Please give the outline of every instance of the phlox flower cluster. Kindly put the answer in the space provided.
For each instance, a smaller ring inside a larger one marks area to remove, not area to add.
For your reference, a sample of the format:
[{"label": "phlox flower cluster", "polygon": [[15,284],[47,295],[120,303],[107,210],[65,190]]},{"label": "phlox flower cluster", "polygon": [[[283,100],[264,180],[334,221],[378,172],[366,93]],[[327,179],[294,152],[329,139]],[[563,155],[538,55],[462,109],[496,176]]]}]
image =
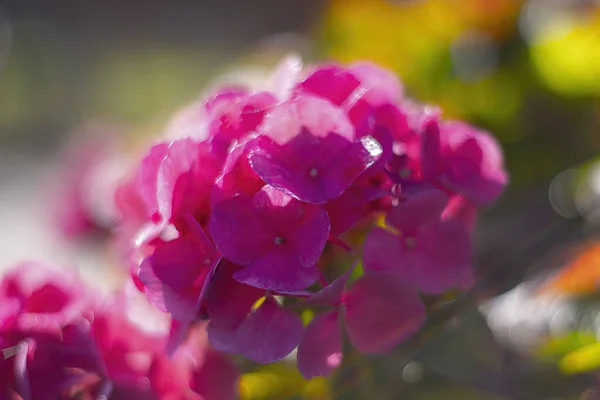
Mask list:
[{"label": "phlox flower cluster", "polygon": [[189,332],[189,337],[172,357],[167,357],[164,350],[170,323],[148,304],[137,290],[125,290],[114,298],[106,301],[77,278],[55,268],[29,261],[18,266],[0,281],[0,346],[3,356],[0,362],[0,399],[20,399],[27,400],[84,399],[211,400],[234,399],[238,373],[234,365],[220,353],[208,347],[205,330],[196,329]]},{"label": "phlox flower cluster", "polygon": [[[117,203],[123,215],[121,230],[131,243],[131,272],[134,282],[154,306],[171,315],[173,321],[168,350],[174,351],[196,323],[208,320],[208,337],[212,347],[223,352],[241,354],[258,363],[269,363],[286,357],[296,348],[299,369],[305,377],[329,374],[342,360],[343,337],[363,353],[385,353],[417,331],[427,318],[420,294],[439,295],[449,290],[469,288],[475,280],[471,264],[471,236],[478,207],[489,205],[500,195],[507,181],[500,147],[490,134],[462,122],[444,120],[436,108],[418,105],[404,96],[401,84],[392,73],[366,62],[346,66],[324,65],[304,70],[296,58],[284,60],[264,88],[232,86],[217,90],[206,99],[188,106],[171,121],[166,137],[156,142],[117,192]],[[317,313],[305,327],[299,311],[309,308]]]}]

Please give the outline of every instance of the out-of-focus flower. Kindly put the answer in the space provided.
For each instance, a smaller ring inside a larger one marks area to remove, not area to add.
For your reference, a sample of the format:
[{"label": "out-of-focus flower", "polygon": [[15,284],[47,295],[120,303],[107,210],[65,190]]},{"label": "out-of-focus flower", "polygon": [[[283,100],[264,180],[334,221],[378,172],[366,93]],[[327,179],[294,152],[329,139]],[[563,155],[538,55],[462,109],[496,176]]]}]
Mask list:
[{"label": "out-of-focus flower", "polygon": [[114,227],[120,216],[113,196],[118,183],[123,177],[127,170],[125,159],[119,147],[117,138],[122,129],[105,123],[94,123],[87,126],[72,139],[64,150],[59,160],[60,164],[57,177],[50,182],[52,186],[48,189],[51,201],[49,209],[54,222],[60,233],[70,238],[81,237],[91,233],[106,231]]},{"label": "out-of-focus flower", "polygon": [[[199,340],[205,332],[201,326],[190,329],[190,343],[181,348],[181,354],[171,360],[167,359],[164,350],[168,332],[166,319],[153,310],[137,306],[138,291],[126,291],[107,301],[74,277],[56,269],[49,269],[42,264],[31,262],[20,266],[2,279],[0,297],[4,306],[0,322],[0,344],[5,359],[0,365],[0,395],[28,399],[86,398],[137,399],[168,399],[195,398],[199,395],[208,400],[232,399],[236,396],[237,370],[226,358],[208,347],[206,340]],[[161,382],[179,382],[166,391]],[[156,370],[165,361],[169,366],[157,375]],[[184,349],[192,345],[194,349],[193,353]]]}]

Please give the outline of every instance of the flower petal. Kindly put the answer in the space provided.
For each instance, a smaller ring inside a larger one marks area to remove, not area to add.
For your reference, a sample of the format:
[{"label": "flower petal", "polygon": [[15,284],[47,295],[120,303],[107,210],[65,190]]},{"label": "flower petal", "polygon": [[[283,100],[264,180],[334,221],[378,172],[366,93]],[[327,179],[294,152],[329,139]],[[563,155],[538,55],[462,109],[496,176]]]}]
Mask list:
[{"label": "flower petal", "polygon": [[335,310],[315,316],[307,326],[304,333],[302,340],[299,345],[297,355],[298,368],[306,380],[316,376],[326,376],[341,363],[342,355],[342,341],[338,311]]},{"label": "flower petal", "polygon": [[263,304],[245,319],[237,330],[236,339],[238,345],[249,359],[259,363],[268,363],[280,360],[289,354],[300,342],[303,332],[302,320],[295,312],[280,307],[278,303],[271,297],[267,297]]},{"label": "flower petal", "polygon": [[273,243],[272,233],[266,231],[265,226],[255,211],[252,199],[241,195],[214,205],[210,223],[211,234],[217,248],[228,260],[238,264],[244,265],[268,253]]},{"label": "flower petal", "polygon": [[275,247],[265,256],[249,264],[234,274],[234,278],[240,282],[259,288],[276,291],[294,291],[303,289],[317,281],[319,276],[317,268],[313,265],[304,266],[299,258],[300,256],[295,248],[286,244],[284,245]]},{"label": "flower petal", "polygon": [[386,221],[398,229],[402,231],[405,236],[413,236],[420,226],[429,222],[439,220],[449,198],[440,190],[429,188],[425,188],[410,195],[402,202],[392,209],[386,217]]},{"label": "flower petal", "polygon": [[469,288],[473,283],[474,279],[471,264],[471,256],[472,252],[468,230],[460,221],[447,221],[428,225],[421,228],[414,251],[415,255],[413,259],[415,263],[414,270],[415,283],[422,292],[429,293],[442,293],[447,290],[455,287],[463,289]]},{"label": "flower petal", "polygon": [[414,289],[404,283],[398,275],[382,272],[368,273],[357,280],[344,297],[345,311],[345,322],[350,341],[360,351],[366,353],[381,353],[386,352],[412,335],[421,327],[425,319],[425,309]]},{"label": "flower petal", "polygon": [[355,137],[354,129],[350,122],[341,110],[328,101],[312,95],[302,94],[292,100],[279,104],[270,111],[258,129],[258,133],[271,138],[279,144],[285,144],[305,129],[317,137],[324,137],[333,132],[349,141],[353,141]]},{"label": "flower petal", "polygon": [[191,385],[192,390],[200,395],[203,400],[232,400],[237,398],[236,382],[239,376],[239,372],[235,365],[227,358],[223,355],[209,348],[204,355],[203,363],[192,372]]},{"label": "flower petal", "polygon": [[356,265],[353,266],[327,286],[326,286],[301,303],[304,306],[311,306],[315,305],[326,306],[335,306],[340,303],[346,284]]},{"label": "flower petal", "polygon": [[[405,246],[402,238],[383,228],[375,227],[366,236],[363,247],[363,266],[366,271],[381,271],[394,272],[403,275],[407,275],[411,271],[403,268],[406,260],[406,255]],[[409,283],[412,279],[408,276],[405,277]]]},{"label": "flower petal", "polygon": [[382,147],[372,136],[365,136],[358,141],[350,144],[344,150],[339,152],[337,157],[329,164],[323,174],[322,180],[328,184],[325,187],[325,196],[327,200],[333,199],[339,197],[350,185],[355,179],[378,160],[382,153]]},{"label": "flower petal", "polygon": [[360,84],[360,81],[354,76],[342,67],[334,65],[330,66],[323,66],[315,70],[302,82],[297,86],[296,92],[311,93],[327,99],[338,106],[344,103]]},{"label": "flower petal", "polygon": [[238,326],[250,311],[252,306],[258,299],[264,295],[264,291],[241,283],[233,279],[233,274],[240,269],[240,267],[223,259],[217,266],[215,273],[206,291],[206,295],[205,302],[211,322],[208,328],[223,327],[229,328]]}]

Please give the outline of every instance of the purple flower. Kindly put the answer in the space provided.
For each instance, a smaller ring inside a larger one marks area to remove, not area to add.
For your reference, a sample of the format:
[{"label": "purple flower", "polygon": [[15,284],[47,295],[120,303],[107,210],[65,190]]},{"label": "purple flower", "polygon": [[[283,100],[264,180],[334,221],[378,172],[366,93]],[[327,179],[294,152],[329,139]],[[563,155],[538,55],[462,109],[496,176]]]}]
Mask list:
[{"label": "purple flower", "polygon": [[234,275],[241,282],[263,289],[290,291],[302,289],[315,282],[318,278],[316,264],[324,248],[330,228],[328,216],[323,207],[303,203],[272,187],[266,185],[252,198],[241,195],[222,202],[214,206],[210,224],[212,237],[219,252],[228,260],[244,267]]},{"label": "purple flower", "polygon": [[302,305],[335,307],[333,309],[315,316],[306,328],[298,349],[297,357],[299,370],[305,378],[309,379],[315,376],[326,376],[342,362],[342,336],[340,328],[344,326],[351,343],[361,352],[374,354],[386,352],[408,338],[421,327],[425,319],[425,309],[416,292],[396,275],[384,272],[369,273],[359,278],[349,289],[344,289],[352,268],[338,279],[306,300]]},{"label": "purple flower", "polygon": [[441,293],[454,287],[465,289],[473,284],[473,273],[471,267],[471,249],[469,231],[462,222],[455,220],[442,220],[442,214],[447,204],[447,197],[443,192],[436,189],[425,189],[408,197],[389,212],[386,220],[398,233],[381,228],[374,228],[365,238],[363,259],[365,271],[388,271],[396,273],[407,283],[415,286],[425,293]]},{"label": "purple flower", "polygon": [[314,204],[322,204],[341,195],[355,179],[378,160],[382,150],[378,142],[371,137],[365,137],[358,141],[354,141],[354,130],[343,114],[330,103],[312,96],[301,96],[293,100],[279,105],[269,113],[259,131],[262,135],[248,144],[251,148],[249,155],[250,165],[265,182],[302,201]]}]

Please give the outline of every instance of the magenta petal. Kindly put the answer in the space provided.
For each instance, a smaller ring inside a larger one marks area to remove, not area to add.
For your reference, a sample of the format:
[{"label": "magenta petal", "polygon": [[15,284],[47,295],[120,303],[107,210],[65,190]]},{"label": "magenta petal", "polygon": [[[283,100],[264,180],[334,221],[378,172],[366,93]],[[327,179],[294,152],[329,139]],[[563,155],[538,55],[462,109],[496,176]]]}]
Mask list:
[{"label": "magenta petal", "polygon": [[325,185],[325,195],[327,200],[339,197],[350,185],[355,179],[378,160],[382,153],[382,147],[372,136],[365,136],[358,141],[351,144],[341,151],[333,162],[329,164],[323,174],[323,181],[328,183]]},{"label": "magenta petal", "polygon": [[316,376],[327,376],[332,370],[340,365],[342,358],[342,341],[338,311],[335,310],[315,316],[305,329],[302,340],[299,345],[297,355],[298,369],[306,380]]},{"label": "magenta petal", "polygon": [[259,298],[263,296],[264,291],[241,283],[232,278],[232,274],[241,268],[227,261],[223,261],[217,265],[215,273],[209,286],[206,291],[206,305],[211,321],[209,328],[221,327],[225,327],[229,328],[238,326],[250,311],[252,306]]},{"label": "magenta petal", "polygon": [[249,163],[257,175],[268,184],[297,199],[315,204],[321,204],[326,202],[325,187],[321,184],[321,180],[310,179],[309,171],[311,167],[304,164],[309,164],[306,159],[307,155],[312,158],[316,158],[315,153],[319,144],[318,140],[313,139],[309,132],[304,132],[295,138],[293,144],[287,143],[287,147],[279,145],[273,140],[262,135],[249,143]]},{"label": "magenta petal", "polygon": [[349,338],[353,345],[360,351],[366,353],[382,353],[388,351],[415,333],[423,324],[425,320],[425,309],[414,289],[402,282],[401,278],[394,274],[382,272],[367,273],[356,281],[350,290],[346,292],[344,299],[345,307],[345,322]]},{"label": "magenta petal", "polygon": [[314,305],[327,306],[334,306],[339,304],[347,282],[355,267],[355,264],[353,266],[331,283],[307,299],[301,304],[304,306],[310,306]]},{"label": "magenta petal", "polygon": [[259,363],[267,363],[277,361],[288,355],[300,342],[303,332],[302,320],[295,312],[281,307],[272,297],[268,297],[263,304],[246,318],[239,327],[236,336],[238,345],[249,359]]},{"label": "magenta petal", "polygon": [[359,80],[342,67],[336,66],[325,66],[317,69],[313,72],[302,82],[298,85],[297,92],[311,93],[325,98],[337,105],[344,103],[360,84]]},{"label": "magenta petal", "polygon": [[197,243],[185,238],[178,238],[159,245],[151,256],[146,258],[142,263],[137,275],[144,286],[144,291],[151,303],[161,310],[171,313],[175,319],[184,320],[195,318],[198,299],[202,287],[202,283],[210,270],[211,265],[216,261],[215,254],[204,254]]},{"label": "magenta petal", "polygon": [[208,339],[213,348],[219,351],[232,354],[241,354],[244,350],[237,345],[237,327],[226,327],[220,326],[211,321],[207,327]]},{"label": "magenta petal", "polygon": [[405,235],[412,236],[417,229],[422,225],[429,222],[439,220],[448,200],[447,196],[440,190],[428,188],[410,195],[406,199],[391,210],[386,217],[386,221],[398,229],[402,231]]},{"label": "magenta petal", "polygon": [[204,356],[203,363],[192,372],[191,385],[192,390],[200,395],[203,400],[233,400],[237,398],[236,384],[239,376],[239,372],[235,365],[225,356],[215,351],[209,349]]},{"label": "magenta petal", "polygon": [[162,281],[154,272],[150,262],[147,260],[140,265],[139,277],[144,286],[144,292],[149,302],[163,312],[167,312],[172,314],[173,318],[184,321],[195,318],[197,298],[198,293],[190,292],[186,289],[177,290],[165,285]]},{"label": "magenta petal", "polygon": [[489,176],[484,175],[485,173],[482,168],[484,154],[480,145],[475,138],[469,138],[455,151],[451,160],[449,160],[446,172],[443,178],[443,182],[450,188],[464,195],[479,204],[488,204],[494,201],[502,192],[507,180],[501,169],[497,171],[492,171]]},{"label": "magenta petal", "polygon": [[214,205],[210,223],[211,234],[217,248],[228,260],[238,264],[246,264],[268,253],[272,245],[273,237],[265,228],[263,223],[255,211],[251,199],[241,195]]},{"label": "magenta petal", "polygon": [[324,204],[329,200],[339,197],[350,185],[355,179],[378,160],[382,152],[382,148],[376,140],[369,136],[361,138],[359,142],[351,142],[333,132],[322,138],[316,136],[310,131],[305,129],[283,146],[266,137],[260,137],[250,143],[249,161],[255,172],[267,183],[302,201],[314,204]]},{"label": "magenta petal", "polygon": [[431,118],[424,122],[421,143],[421,163],[422,173],[425,179],[435,179],[440,175],[441,161],[441,153],[440,130],[439,124],[435,118]]},{"label": "magenta petal", "polygon": [[298,252],[290,246],[283,245],[280,247],[275,247],[265,256],[249,264],[234,274],[234,278],[240,282],[259,288],[277,291],[294,291],[303,289],[317,281],[319,277],[318,271],[314,264],[305,266],[301,263]]},{"label": "magenta petal", "polygon": [[254,196],[256,193],[264,184],[262,180],[251,167],[248,161],[248,147],[244,144],[239,144],[231,149],[228,154],[221,174],[216,181],[211,194],[211,203],[214,205],[240,194],[250,197]]},{"label": "magenta petal", "polygon": [[420,290],[426,293],[441,293],[452,288],[466,289],[472,285],[474,280],[471,265],[471,249],[469,233],[464,225],[457,221],[449,221],[432,224],[421,227],[414,251],[414,269],[415,283]]},{"label": "magenta petal", "polygon": [[304,209],[304,219],[302,224],[298,226],[288,239],[296,252],[298,260],[301,266],[306,268],[316,265],[324,249],[329,235],[330,225],[329,216],[323,207],[307,205]]},{"label": "magenta petal", "polygon": [[406,282],[412,282],[411,276],[406,276],[410,271],[405,269],[406,259],[406,255],[405,246],[402,238],[382,228],[374,227],[367,235],[364,242],[363,259],[363,266],[366,271],[385,271],[398,273],[402,275]]}]

